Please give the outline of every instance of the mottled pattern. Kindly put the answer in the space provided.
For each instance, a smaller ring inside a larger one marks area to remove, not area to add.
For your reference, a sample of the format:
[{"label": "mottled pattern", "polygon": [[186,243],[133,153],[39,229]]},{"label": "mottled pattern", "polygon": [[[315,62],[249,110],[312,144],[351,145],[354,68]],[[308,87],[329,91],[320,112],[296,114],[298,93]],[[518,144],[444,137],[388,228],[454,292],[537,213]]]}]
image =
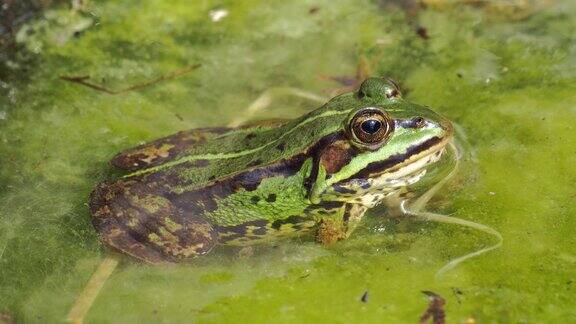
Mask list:
[{"label": "mottled pattern", "polygon": [[219,242],[222,244],[244,246],[259,243],[263,241],[281,238],[286,238],[291,237],[309,232],[316,226],[317,221],[314,217],[308,216],[290,216],[288,218],[271,222],[266,220],[254,221],[232,226],[227,226],[217,227]]},{"label": "mottled pattern", "polygon": [[[353,177],[332,185],[322,194],[322,199],[329,200],[335,200],[356,203],[371,208],[377,205],[385,199],[391,197],[418,182],[427,172],[426,167],[438,161],[442,156],[443,150],[425,151],[431,147],[425,145],[419,150],[413,150],[411,155],[404,155],[400,158],[396,156],[391,158],[398,161],[393,167],[388,167],[384,169],[371,168],[370,176],[366,178],[357,178],[357,174]],[[409,159],[409,163],[404,163]]]},{"label": "mottled pattern", "polygon": [[323,148],[320,157],[320,162],[328,174],[332,174],[337,172],[344,166],[350,163],[353,157],[359,153],[359,149],[351,145],[349,140],[345,139],[341,139],[343,140],[338,140],[328,145],[327,147]]},{"label": "mottled pattern", "polygon": [[335,243],[337,241],[348,238],[360,222],[367,209],[367,207],[357,204],[353,204],[349,203],[344,205],[344,207],[340,212],[339,217],[324,218],[319,222],[317,231],[316,240],[321,243],[327,245]]},{"label": "mottled pattern", "polygon": [[[238,128],[209,128],[184,131],[120,153],[112,160],[112,164],[133,172],[120,179],[102,183],[92,193],[90,203],[94,225],[107,245],[149,263],[174,262],[209,252],[216,244],[244,245],[311,232],[315,233],[318,241],[328,244],[347,237],[359,223],[365,211],[420,179],[428,165],[434,162],[452,133],[447,122],[427,108],[406,102],[397,96],[387,96],[394,87],[380,79],[370,79],[362,85],[362,96],[352,93],[338,96],[322,107],[292,121],[257,123]],[[349,136],[349,121],[366,107],[373,111],[381,108],[394,124],[394,132],[379,146],[364,147]]]},{"label": "mottled pattern", "polygon": [[145,167],[156,166],[170,160],[178,158],[185,154],[187,149],[196,144],[205,142],[207,140],[213,138],[217,135],[222,134],[230,130],[229,128],[203,128],[185,131],[147,143],[125,151],[117,155],[111,160],[111,164],[118,168],[129,171],[134,171]]},{"label": "mottled pattern", "polygon": [[127,253],[139,259],[152,263],[160,263],[174,261],[192,256],[206,253],[211,250],[215,243],[216,233],[213,229],[211,224],[198,215],[187,213],[177,208],[167,199],[156,193],[151,194],[149,186],[137,179],[100,184],[92,193],[90,205],[93,216],[93,224],[100,233],[103,241],[114,248]]}]

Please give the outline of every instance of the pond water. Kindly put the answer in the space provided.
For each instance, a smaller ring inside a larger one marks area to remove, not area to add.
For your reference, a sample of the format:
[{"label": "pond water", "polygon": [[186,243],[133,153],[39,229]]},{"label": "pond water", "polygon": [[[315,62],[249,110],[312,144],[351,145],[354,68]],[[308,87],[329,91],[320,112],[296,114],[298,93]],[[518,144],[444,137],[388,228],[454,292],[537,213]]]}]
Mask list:
[{"label": "pond water", "polygon": [[[4,63],[0,83],[0,316],[22,322],[63,322],[90,278],[107,255],[91,225],[87,202],[92,187],[112,173],[107,162],[117,151],[188,128],[227,125],[239,119],[295,118],[318,104],[288,96],[279,97],[268,109],[247,116],[246,108],[263,92],[273,87],[291,87],[324,96],[341,85],[329,80],[328,76],[355,76],[359,61],[368,62],[373,75],[388,75],[400,83],[408,100],[428,105],[457,123],[469,157],[456,180],[427,207],[433,211],[487,225],[503,234],[503,247],[467,261],[438,278],[434,274],[451,259],[494,244],[490,235],[456,225],[385,219],[377,212],[348,240],[327,248],[302,239],[254,249],[252,255],[239,257],[235,251],[219,250],[192,263],[173,267],[151,267],[123,259],[107,280],[86,316],[86,322],[285,322],[417,322],[429,303],[421,291],[432,291],[444,297],[447,322],[576,322],[576,185],[576,7],[574,1],[423,1],[424,7],[405,1],[208,1],[178,2],[155,0],[143,2],[93,1],[80,8],[52,7],[23,25],[15,37],[20,53]],[[131,91],[118,91],[198,64],[199,69]],[[90,82],[121,93],[111,94],[61,79],[65,77],[90,76]]]}]

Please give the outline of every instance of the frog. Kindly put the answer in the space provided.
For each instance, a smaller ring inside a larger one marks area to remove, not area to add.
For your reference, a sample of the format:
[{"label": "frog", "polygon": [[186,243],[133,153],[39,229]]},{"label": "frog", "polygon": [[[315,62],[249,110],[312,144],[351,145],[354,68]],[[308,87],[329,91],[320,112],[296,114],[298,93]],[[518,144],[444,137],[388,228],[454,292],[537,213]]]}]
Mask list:
[{"label": "frog", "polygon": [[405,204],[417,199],[413,189],[430,171],[437,167],[454,137],[454,128],[451,121],[428,107],[405,100],[397,84],[388,78],[369,77],[352,91],[334,97],[319,107],[293,119],[252,123],[236,127],[209,127],[187,130],[128,149],[114,156],[110,163],[125,173],[115,179],[103,181],[90,193],[89,204],[93,225],[103,243],[113,250],[130,256],[145,263],[157,265],[184,262],[208,253],[218,246],[247,246],[308,235],[321,244],[329,245],[350,237],[368,210],[380,205],[393,214],[408,213]]}]

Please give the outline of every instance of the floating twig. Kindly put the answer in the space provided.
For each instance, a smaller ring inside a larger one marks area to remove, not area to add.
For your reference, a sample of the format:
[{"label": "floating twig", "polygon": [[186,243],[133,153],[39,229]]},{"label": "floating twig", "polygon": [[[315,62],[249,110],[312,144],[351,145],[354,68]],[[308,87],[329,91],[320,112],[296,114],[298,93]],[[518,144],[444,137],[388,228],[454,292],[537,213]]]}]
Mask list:
[{"label": "floating twig", "polygon": [[86,75],[78,76],[60,76],[59,79],[66,81],[79,84],[85,86],[94,90],[106,93],[106,94],[115,95],[138,90],[148,87],[163,81],[174,79],[190,72],[202,66],[200,64],[196,64],[172,72],[142,83],[136,84],[126,88],[118,90],[113,90],[101,85],[96,83],[90,82],[90,76]]},{"label": "floating twig", "polygon": [[4,313],[0,313],[0,322],[6,324],[13,324],[15,323],[13,319],[10,315]]},{"label": "floating twig", "polygon": [[81,294],[76,300],[73,307],[68,314],[67,319],[67,323],[82,324],[86,315],[92,306],[101,289],[115,269],[119,262],[118,258],[113,255],[109,255],[101,262],[97,269],[93,274]]}]

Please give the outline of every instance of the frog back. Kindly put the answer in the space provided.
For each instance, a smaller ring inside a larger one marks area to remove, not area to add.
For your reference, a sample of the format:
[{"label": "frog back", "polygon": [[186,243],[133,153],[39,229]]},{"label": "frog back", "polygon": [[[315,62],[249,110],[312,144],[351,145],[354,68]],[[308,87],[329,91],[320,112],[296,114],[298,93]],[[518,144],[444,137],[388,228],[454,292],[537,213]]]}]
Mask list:
[{"label": "frog back", "polygon": [[260,123],[237,128],[207,128],[195,129],[178,133],[123,152],[112,159],[111,164],[131,172],[124,177],[129,177],[160,172],[176,174],[181,178],[185,178],[186,189],[203,187],[218,179],[223,179],[236,174],[276,164],[307,152],[320,141],[340,131],[342,125],[333,121],[332,117],[346,115],[350,110],[336,109],[333,104],[321,108],[294,120]]}]

